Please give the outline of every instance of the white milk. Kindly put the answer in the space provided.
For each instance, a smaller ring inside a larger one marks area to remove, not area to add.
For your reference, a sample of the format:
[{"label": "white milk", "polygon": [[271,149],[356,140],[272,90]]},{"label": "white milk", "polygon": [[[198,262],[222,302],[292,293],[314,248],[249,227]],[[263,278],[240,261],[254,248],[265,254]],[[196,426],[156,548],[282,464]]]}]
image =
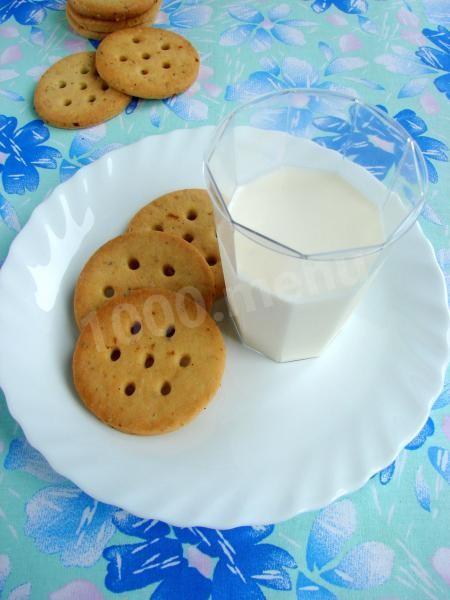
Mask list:
[{"label": "white milk", "polygon": [[[244,340],[248,345],[278,361],[285,361],[318,356],[328,342],[332,339],[355,305],[362,287],[373,271],[377,254],[350,260],[304,260],[263,246],[237,230],[227,231],[219,229],[219,239],[230,308]],[[317,169],[286,166],[276,169],[237,188],[228,205],[228,210],[235,221],[277,242],[304,254],[321,253],[382,243],[385,236],[379,207],[388,195],[385,187],[366,171],[355,165],[357,188],[336,172]]]}]

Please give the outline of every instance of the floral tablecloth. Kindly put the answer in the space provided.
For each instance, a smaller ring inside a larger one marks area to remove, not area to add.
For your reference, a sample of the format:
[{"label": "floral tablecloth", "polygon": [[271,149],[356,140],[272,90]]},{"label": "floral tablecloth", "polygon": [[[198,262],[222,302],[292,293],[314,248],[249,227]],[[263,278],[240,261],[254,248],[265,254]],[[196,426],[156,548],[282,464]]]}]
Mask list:
[{"label": "floral tablecloth", "polygon": [[[446,385],[421,433],[403,450],[397,460],[369,481],[361,490],[317,512],[306,514],[276,526],[238,528],[233,530],[179,529],[161,522],[142,521],[116,508],[96,502],[51,469],[42,456],[29,445],[0,397],[0,597],[9,599],[96,600],[101,598],[206,599],[296,598],[300,600],[365,599],[450,599],[450,385]],[[67,53],[92,49],[96,45],[69,32],[64,15],[64,0],[0,0],[0,261],[5,260],[11,240],[24,227],[31,212],[59,182],[112,149],[147,135],[216,122],[241,101],[278,88],[311,86],[348,91],[383,107],[411,133],[425,154],[431,187],[421,221],[450,284],[450,176],[446,143],[450,137],[450,0],[311,0],[232,2],[228,0],[164,0],[157,24],[180,32],[191,39],[202,55],[200,79],[187,94],[161,102],[131,102],[124,114],[111,122],[83,132],[64,131],[46,127],[32,109],[33,88],[42,71]],[[359,148],[359,160],[382,177],[395,158],[386,147],[370,153],[373,138],[368,131]],[[283,129],[287,122],[282,112],[271,113],[269,127]],[[339,140],[339,124],[330,120],[327,130]],[[17,364],[16,377],[26,377]]]}]

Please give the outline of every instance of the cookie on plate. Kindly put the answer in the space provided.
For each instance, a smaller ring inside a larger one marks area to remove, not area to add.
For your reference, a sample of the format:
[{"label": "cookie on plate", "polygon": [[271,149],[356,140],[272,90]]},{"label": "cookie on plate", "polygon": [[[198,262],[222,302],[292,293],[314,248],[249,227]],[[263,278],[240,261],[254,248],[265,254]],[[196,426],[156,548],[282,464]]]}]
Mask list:
[{"label": "cookie on plate", "polygon": [[94,52],[81,52],[63,58],[50,67],[41,77],[37,85],[34,96],[34,106],[39,116],[48,123],[57,127],[70,129],[89,127],[103,122],[121,113],[130,101],[130,97],[113,89],[99,77],[95,68]]},{"label": "cookie on plate", "polygon": [[115,32],[106,37],[99,46],[96,53],[96,65],[99,73],[113,88],[138,97],[150,99],[163,99],[182,92],[189,88],[196,79],[199,68],[199,58],[197,52],[187,39],[173,32],[157,28],[146,28],[139,27]]},{"label": "cookie on plate", "polygon": [[78,13],[83,16],[107,20],[124,20],[141,15],[152,7],[152,0],[71,0],[72,8]]},{"label": "cookie on plate", "polygon": [[167,232],[180,237],[194,246],[205,258],[213,274],[215,285],[215,300],[224,296],[225,285],[216,234],[212,203],[206,190],[193,188],[173,191],[154,200],[145,206],[133,217],[128,226],[128,232],[140,232],[154,230]]},{"label": "cookie on plate", "polygon": [[134,27],[144,24],[152,24],[155,20],[159,10],[160,4],[160,0],[153,0],[152,6],[145,12],[140,15],[120,21],[109,21],[101,19],[89,17],[80,14],[75,11],[70,0],[66,4],[66,11],[67,17],[72,22],[76,24],[79,28],[90,32],[107,34],[122,29]]},{"label": "cookie on plate", "polygon": [[162,434],[182,427],[204,409],[219,387],[225,365],[225,348],[222,336],[216,324],[206,311],[187,297],[163,289],[144,289],[132,292],[124,297],[117,297],[102,306],[80,334],[73,357],[73,377],[75,388],[86,407],[105,424],[124,432],[142,435]]},{"label": "cookie on plate", "polygon": [[89,315],[114,296],[125,294],[134,289],[153,287],[163,288],[192,295],[209,310],[213,301],[214,283],[212,275],[203,258],[197,250],[175,236],[152,231],[141,233],[130,233],[117,237],[100,247],[87,262],[80,275],[76,286],[74,300],[74,311],[77,324],[82,327]]}]

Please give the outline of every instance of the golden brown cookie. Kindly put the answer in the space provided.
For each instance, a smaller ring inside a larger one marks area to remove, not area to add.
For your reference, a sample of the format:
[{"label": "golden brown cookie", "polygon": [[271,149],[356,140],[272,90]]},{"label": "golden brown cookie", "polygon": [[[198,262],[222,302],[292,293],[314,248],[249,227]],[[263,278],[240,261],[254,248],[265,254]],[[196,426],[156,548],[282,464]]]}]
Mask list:
[{"label": "golden brown cookie", "polygon": [[215,300],[224,296],[225,286],[217,240],[212,205],[207,191],[202,189],[185,189],[171,192],[156,199],[145,206],[133,217],[128,226],[128,232],[139,232],[152,230],[163,231],[179,236],[196,247],[205,258],[213,274],[215,283]]},{"label": "golden brown cookie", "polygon": [[151,8],[152,0],[71,0],[72,8],[78,13],[85,16],[95,18],[106,20],[124,20],[141,15]]},{"label": "golden brown cookie", "polygon": [[144,24],[150,24],[154,22],[158,13],[160,5],[160,0],[153,0],[152,7],[141,15],[120,21],[108,21],[84,16],[79,14],[73,9],[71,1],[69,0],[66,6],[66,11],[67,15],[77,26],[90,32],[95,32],[107,34],[118,30],[133,27]]},{"label": "golden brown cookie", "polygon": [[177,292],[181,291],[195,295],[199,302],[203,301],[207,311],[211,307],[214,290],[214,281],[209,269],[199,252],[174,235],[151,232],[131,233],[117,237],[100,247],[88,261],[80,274],[75,290],[74,303],[75,318],[78,325],[82,326],[85,319],[111,297],[124,294],[134,289],[153,287],[164,288]]},{"label": "golden brown cookie", "polygon": [[91,31],[87,29],[83,26],[79,24],[74,20],[73,20],[66,7],[66,17],[68,24],[73,31],[78,35],[85,38],[90,39],[97,40],[101,40],[109,34],[103,33],[99,32]]},{"label": "golden brown cookie", "polygon": [[157,28],[145,28],[139,27],[115,32],[107,36],[98,47],[96,55],[96,64],[99,73],[113,88],[138,97],[152,99],[159,99],[166,98],[184,91],[191,86],[197,76],[199,68],[199,58],[195,49],[188,40],[173,32]]},{"label": "golden brown cookie", "polygon": [[129,295],[115,298],[101,307],[82,331],[77,342],[73,358],[73,378],[76,390],[84,404],[95,416],[108,425],[124,432],[142,435],[162,434],[182,427],[204,409],[220,385],[225,363],[225,347],[221,333],[210,315],[188,297],[161,289],[144,289],[131,292]]},{"label": "golden brown cookie", "polygon": [[70,129],[89,127],[103,122],[117,115],[124,110],[130,100],[129,96],[110,88],[108,84],[101,79],[96,72],[93,52],[83,52],[68,56],[57,62],[44,73],[37,84],[34,96],[34,104],[37,114],[48,123],[57,127]]}]

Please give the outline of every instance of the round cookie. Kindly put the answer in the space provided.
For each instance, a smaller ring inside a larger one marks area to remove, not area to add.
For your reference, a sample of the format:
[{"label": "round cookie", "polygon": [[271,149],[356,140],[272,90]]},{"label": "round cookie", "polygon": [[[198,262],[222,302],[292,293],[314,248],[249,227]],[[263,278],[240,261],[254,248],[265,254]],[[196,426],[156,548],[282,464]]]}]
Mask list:
[{"label": "round cookie", "polygon": [[107,36],[98,47],[96,54],[96,65],[99,73],[113,88],[138,97],[152,99],[163,99],[182,92],[189,88],[196,79],[199,68],[199,58],[195,49],[188,40],[173,32],[157,28],[132,28],[115,32]]},{"label": "round cookie", "polygon": [[186,288],[185,293],[195,295],[200,303],[202,300],[207,310],[211,308],[214,289],[214,282],[210,270],[198,251],[177,237],[167,233],[163,234],[151,231],[142,233],[131,233],[117,237],[100,247],[87,262],[80,275],[76,286],[74,298],[74,311],[77,324],[82,327],[86,319],[104,303],[114,296],[125,294],[134,289],[153,287],[163,288],[178,292]]},{"label": "round cookie", "polygon": [[150,9],[138,16],[121,21],[108,21],[84,16],[77,13],[73,8],[69,0],[66,6],[67,17],[79,27],[90,32],[95,32],[107,34],[122,29],[129,28],[144,24],[149,24],[154,22],[158,13],[160,5],[160,0],[153,0],[152,5]]},{"label": "round cookie", "polygon": [[104,423],[123,432],[142,435],[156,435],[179,429],[204,409],[220,385],[225,363],[225,346],[219,329],[208,313],[190,299],[167,290],[155,289],[135,290],[125,297],[118,297],[102,306],[93,319],[81,332],[75,350],[72,363],[74,385],[85,406]]},{"label": "round cookie", "polygon": [[171,192],[156,199],[145,206],[133,217],[128,226],[128,232],[138,232],[154,230],[163,231],[179,236],[193,245],[205,258],[213,274],[215,285],[215,300],[224,296],[225,286],[214,222],[213,209],[210,198],[206,190],[200,189],[185,189]]},{"label": "round cookie", "polygon": [[99,32],[91,31],[87,29],[83,26],[77,23],[71,16],[68,11],[66,6],[66,18],[69,25],[72,30],[78,35],[87,39],[100,40],[104,39],[108,34],[104,32],[104,33]]},{"label": "round cookie", "polygon": [[95,18],[106,20],[124,20],[138,16],[147,11],[152,6],[152,0],[71,0],[72,7],[78,13],[85,16]]},{"label": "round cookie", "polygon": [[54,64],[43,74],[37,85],[34,96],[34,104],[37,114],[48,123],[57,127],[70,129],[89,127],[103,122],[121,113],[130,101],[130,97],[109,87],[107,83],[100,79],[95,69],[94,52],[82,52],[65,57]]}]

